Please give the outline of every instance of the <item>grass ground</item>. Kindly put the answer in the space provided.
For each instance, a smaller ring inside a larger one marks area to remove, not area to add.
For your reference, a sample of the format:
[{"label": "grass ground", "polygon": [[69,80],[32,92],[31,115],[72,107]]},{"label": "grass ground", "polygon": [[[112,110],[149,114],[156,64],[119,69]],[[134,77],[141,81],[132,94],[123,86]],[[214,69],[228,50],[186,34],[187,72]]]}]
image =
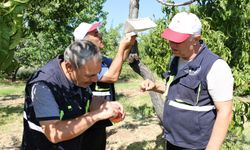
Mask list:
[{"label": "grass ground", "polygon": [[[127,115],[124,121],[116,124],[113,126],[108,128],[108,139],[107,150],[114,150],[118,149],[121,150],[149,150],[154,149],[159,150],[163,150],[162,129],[159,124],[159,120],[155,115],[153,110],[149,95],[146,93],[141,93],[139,90],[140,79],[135,79],[131,80],[126,80],[122,82],[117,82],[116,87],[118,100],[124,105],[127,113]],[[23,103],[24,83],[22,82],[13,83],[5,82],[0,82],[0,145],[0,149],[17,149],[20,145],[22,133],[22,117]],[[244,133],[246,140],[242,143],[244,143],[244,150],[250,149],[250,122],[244,125],[246,126]]]},{"label": "grass ground", "polygon": [[[163,150],[162,143],[162,137],[161,139],[162,130],[159,124],[159,121],[152,110],[152,104],[147,93],[141,93],[138,86],[139,80],[132,80],[134,81],[121,82],[116,84],[117,93],[117,97],[120,102],[124,105],[127,113],[125,120],[119,123],[115,124],[107,129],[108,130],[107,149],[110,150],[114,150],[118,149],[122,150],[147,149],[154,149]],[[4,82],[0,82],[1,91],[0,100],[0,149],[19,149],[21,141],[22,133],[22,119],[23,103],[24,83],[12,84]],[[144,109],[147,111],[140,111],[139,107]]]}]

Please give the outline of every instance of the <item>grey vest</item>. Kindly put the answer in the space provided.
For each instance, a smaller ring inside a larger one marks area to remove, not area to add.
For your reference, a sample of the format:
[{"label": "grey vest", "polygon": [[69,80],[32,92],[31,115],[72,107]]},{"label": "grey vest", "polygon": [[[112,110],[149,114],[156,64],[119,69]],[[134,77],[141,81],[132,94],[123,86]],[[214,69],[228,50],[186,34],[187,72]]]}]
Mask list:
[{"label": "grey vest", "polygon": [[[36,149],[43,150],[72,150],[70,149],[79,150],[83,148],[81,142],[84,138],[83,134],[80,135],[70,140],[65,141],[61,142],[55,144],[50,142],[43,133],[40,126],[39,122],[41,119],[36,118],[31,98],[31,88],[34,83],[39,82],[44,82],[50,89],[59,107],[60,111],[60,118],[56,117],[44,118],[42,119],[51,120],[57,119],[64,120],[73,119],[86,113],[92,96],[90,92],[90,89],[86,88],[77,87],[72,83],[68,81],[63,73],[60,68],[60,62],[64,60],[62,55],[57,58],[51,61],[36,72],[32,76],[27,82],[25,90],[24,120],[24,127],[22,144],[21,149],[24,150],[38,150]],[[82,96],[76,91],[81,90]]]},{"label": "grey vest", "polygon": [[200,149],[205,148],[207,144],[210,137],[216,116],[215,108],[211,97],[208,92],[206,79],[207,75],[213,64],[220,57],[210,51],[205,44],[202,47],[202,48],[196,57],[190,62],[184,66],[181,70],[177,71],[178,61],[178,57],[174,58],[170,66],[170,70],[165,74],[165,78],[168,80],[170,76],[175,76],[169,86],[168,94],[165,101],[163,119],[164,133],[165,139],[174,145],[181,147],[196,149]]}]

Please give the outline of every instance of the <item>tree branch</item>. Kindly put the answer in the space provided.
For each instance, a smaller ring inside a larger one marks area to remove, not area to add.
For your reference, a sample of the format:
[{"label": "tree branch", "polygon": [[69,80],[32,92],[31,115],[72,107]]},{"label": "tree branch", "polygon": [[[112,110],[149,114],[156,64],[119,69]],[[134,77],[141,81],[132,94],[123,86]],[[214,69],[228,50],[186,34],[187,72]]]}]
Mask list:
[{"label": "tree branch", "polygon": [[184,2],[177,3],[171,2],[173,3],[167,2],[165,1],[167,0],[155,0],[157,1],[163,5],[168,6],[183,6],[191,4],[197,0],[191,0]]}]

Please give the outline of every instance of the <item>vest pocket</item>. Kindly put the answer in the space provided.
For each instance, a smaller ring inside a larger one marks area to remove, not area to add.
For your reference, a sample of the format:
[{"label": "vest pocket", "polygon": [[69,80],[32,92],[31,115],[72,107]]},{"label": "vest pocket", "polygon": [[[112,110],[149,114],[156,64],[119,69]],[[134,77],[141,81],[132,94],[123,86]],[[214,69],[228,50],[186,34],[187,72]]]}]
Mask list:
[{"label": "vest pocket", "polygon": [[192,77],[188,76],[188,77],[181,79],[179,83],[185,87],[190,89],[194,90],[199,86],[200,82],[200,81],[195,79],[195,77]]},{"label": "vest pocket", "polygon": [[195,79],[195,77],[189,77],[191,76],[187,77],[186,77],[180,80],[179,84],[177,85],[178,95],[176,95],[175,99],[180,99],[191,105],[196,105],[198,103],[199,99],[199,86],[201,82],[200,81]]}]

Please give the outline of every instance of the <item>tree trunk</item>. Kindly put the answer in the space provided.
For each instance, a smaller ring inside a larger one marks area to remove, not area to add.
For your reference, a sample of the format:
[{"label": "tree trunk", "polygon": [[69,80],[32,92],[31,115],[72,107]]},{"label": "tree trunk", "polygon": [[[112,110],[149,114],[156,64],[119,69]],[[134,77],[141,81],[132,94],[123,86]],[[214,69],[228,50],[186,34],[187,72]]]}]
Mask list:
[{"label": "tree trunk", "polygon": [[[139,53],[137,44],[137,40],[135,44],[132,48],[128,59],[129,61],[129,63],[132,69],[144,79],[149,79],[153,81],[155,81],[155,79],[152,72],[151,72],[149,68],[139,61]],[[149,92],[150,97],[157,115],[161,122],[163,121],[163,113],[164,101],[161,95],[161,94],[154,92]],[[129,9],[129,19],[131,19],[138,18],[139,8],[139,0],[130,0]]]},{"label": "tree trunk", "polygon": [[131,19],[138,18],[139,10],[139,0],[130,0],[129,9],[129,19]]},{"label": "tree trunk", "polygon": [[12,82],[15,82],[16,80],[17,73],[20,67],[17,67],[12,73]]}]

